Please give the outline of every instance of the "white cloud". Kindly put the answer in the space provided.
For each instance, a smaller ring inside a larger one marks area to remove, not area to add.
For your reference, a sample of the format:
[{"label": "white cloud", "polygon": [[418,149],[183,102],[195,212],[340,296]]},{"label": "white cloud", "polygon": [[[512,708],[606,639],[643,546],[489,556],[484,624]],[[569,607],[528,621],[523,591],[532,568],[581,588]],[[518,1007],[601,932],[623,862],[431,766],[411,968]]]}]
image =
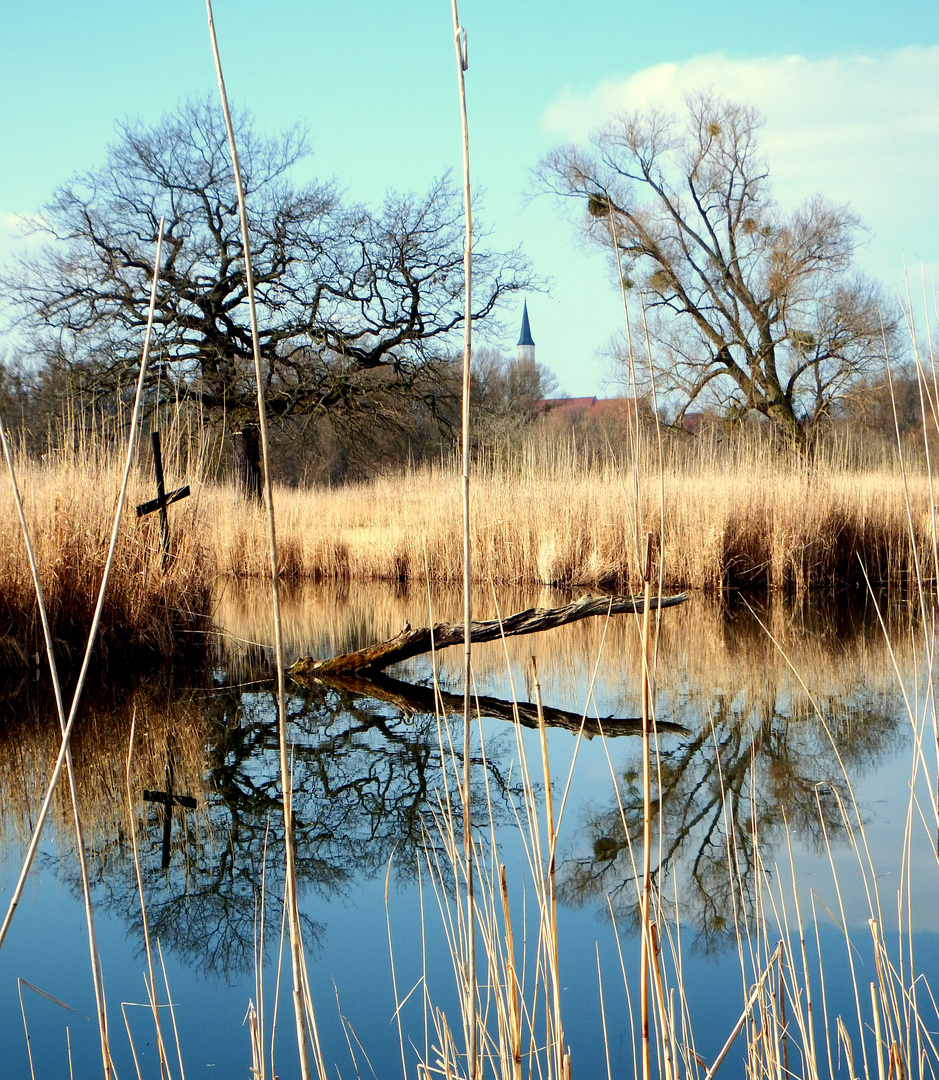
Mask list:
[{"label": "white cloud", "polygon": [[37,245],[45,241],[46,237],[38,233],[25,233],[24,228],[30,225],[39,226],[43,224],[43,219],[37,215],[22,215],[0,210],[0,268],[8,265],[12,256],[26,251],[30,245]]},{"label": "white cloud", "polygon": [[770,165],[774,192],[781,203],[790,206],[817,192],[839,201],[849,202],[872,232],[871,244],[859,256],[864,267],[895,283],[902,273],[904,259],[918,274],[921,260],[933,277],[939,277],[939,219],[932,206],[939,164],[939,47],[912,46],[878,56],[851,56],[812,60],[799,56],[730,59],[721,55],[699,56],[680,63],[659,64],[623,79],[606,79],[584,94],[565,88],[543,114],[543,127],[557,138],[580,142],[615,114],[655,106],[680,113],[685,95],[708,87],[724,97],[754,105],[767,118],[761,141]]},{"label": "white cloud", "polygon": [[19,237],[25,228],[44,225],[44,219],[40,214],[22,214],[4,211],[0,210],[0,229],[6,234]]}]

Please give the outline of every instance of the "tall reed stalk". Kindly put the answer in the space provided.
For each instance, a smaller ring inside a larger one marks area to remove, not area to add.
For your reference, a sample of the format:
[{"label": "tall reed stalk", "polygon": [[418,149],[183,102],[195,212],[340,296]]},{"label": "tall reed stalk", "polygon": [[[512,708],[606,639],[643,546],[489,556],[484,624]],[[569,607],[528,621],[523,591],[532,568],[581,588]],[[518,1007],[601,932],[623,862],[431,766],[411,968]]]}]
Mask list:
[{"label": "tall reed stalk", "polygon": [[465,1031],[468,1079],[477,1079],[477,1031],[474,878],[472,823],[471,755],[472,712],[471,708],[472,646],[471,636],[472,610],[471,518],[470,511],[470,453],[471,449],[470,412],[472,343],[472,247],[473,243],[468,120],[466,100],[465,75],[468,65],[467,37],[458,17],[457,0],[451,0],[461,120],[465,226],[464,247],[464,331],[462,397],[462,485],[463,558],[464,680],[462,815],[467,912],[466,919],[467,935],[465,963],[468,971]]},{"label": "tall reed stalk", "polygon": [[[232,160],[242,238],[258,407],[258,417],[264,478],[264,493],[270,553],[271,595],[277,677],[278,730],[284,825],[285,862],[285,902],[289,931],[293,979],[293,1002],[302,1080],[311,1080],[305,998],[305,962],[302,945],[295,862],[296,845],[292,809],[292,783],[288,760],[285,663],[281,619],[276,528],[271,480],[268,430],[262,364],[257,320],[248,218],[235,135],[229,107],[215,29],[211,0],[205,0],[212,50]],[[311,1015],[313,1046],[319,1077],[326,1078],[314,1019]]]},{"label": "tall reed stalk", "polygon": [[651,911],[652,836],[651,828],[652,814],[652,778],[651,755],[652,726],[651,705],[650,624],[652,569],[652,534],[648,533],[644,572],[644,600],[641,624],[641,642],[642,670],[641,674],[643,813],[643,852],[641,904],[640,994],[641,1012],[642,1070],[643,1080],[649,1080],[651,1074],[650,1051],[649,986],[652,952],[651,943],[652,928]]},{"label": "tall reed stalk", "polygon": [[162,245],[164,221],[160,219],[147,321],[140,367],[131,419],[123,477],[114,516],[107,556],[98,592],[97,602],[88,634],[87,642],[68,716],[62,735],[61,746],[50,778],[45,797],[39,811],[21,871],[11,897],[8,909],[0,930],[0,948],[3,943],[20,899],[37,849],[59,777],[69,751],[70,739],[76,720],[104,607],[131,471],[134,464],[138,429],[144,394],[144,388],[153,324]]},{"label": "tall reed stalk", "polygon": [[[112,1074],[107,1015],[102,972],[96,937],[86,850],[78,799],[78,791],[70,744],[66,750],[65,760],[82,886],[96,1005],[96,1016],[99,1028],[104,1076],[108,1080]],[[16,477],[14,464],[4,424],[0,417],[0,440],[10,477],[16,507],[33,582],[42,628],[57,714],[63,739],[66,731],[67,721],[47,608],[28,526]]]},{"label": "tall reed stalk", "polygon": [[[650,996],[654,991],[657,1007],[660,1057],[665,1080],[671,1080],[674,1038],[666,1004],[661,970],[658,926],[652,914],[652,746],[654,734],[653,662],[650,620],[654,532],[646,531],[644,552],[638,542],[644,526],[644,503],[641,479],[645,451],[638,416],[630,415],[630,452],[633,482],[631,510],[636,557],[643,589],[643,603],[640,632],[641,665],[640,684],[642,735],[642,872],[640,896],[640,1043],[643,1080],[651,1080]],[[639,401],[639,384],[620,249],[612,203],[607,196],[610,237],[616,263],[627,338],[627,372],[633,400]],[[662,596],[666,552],[664,534],[666,512],[663,451],[660,426],[656,424],[657,452],[652,475],[658,477],[658,556],[658,595]],[[640,294],[641,312],[653,404],[653,415],[657,415],[651,348],[644,303]],[[662,613],[657,611],[656,630]]]},{"label": "tall reed stalk", "polygon": [[8,465],[39,607],[62,739],[61,746],[4,922],[0,928],[1,947],[22,894],[38,845],[59,776],[64,762],[70,785],[74,822],[81,872],[104,1075],[109,1080],[112,1074],[105,995],[96,938],[85,849],[70,747],[70,739],[76,718],[104,605],[135,449],[155,308],[155,302],[162,248],[164,221],[161,216],[159,224],[146,329],[129,436],[123,481],[115,513],[107,559],[99,589],[98,600],[88,635],[83,662],[73,695],[69,713],[66,717],[45,602],[25,516],[17,487],[9,445],[1,422],[0,427],[4,455]]},{"label": "tall reed stalk", "polygon": [[[169,1079],[169,1066],[160,1022],[158,998],[142,874],[137,843],[136,824],[133,811],[134,803],[131,784],[131,769],[136,721],[136,714],[132,717],[125,771],[125,789],[129,822],[129,833],[139,902],[141,913],[141,922],[144,941],[144,950],[147,963],[147,991],[153,1017],[157,1042],[157,1050],[160,1062],[161,1078]],[[172,804],[168,802],[165,811],[168,814],[172,813]]]}]

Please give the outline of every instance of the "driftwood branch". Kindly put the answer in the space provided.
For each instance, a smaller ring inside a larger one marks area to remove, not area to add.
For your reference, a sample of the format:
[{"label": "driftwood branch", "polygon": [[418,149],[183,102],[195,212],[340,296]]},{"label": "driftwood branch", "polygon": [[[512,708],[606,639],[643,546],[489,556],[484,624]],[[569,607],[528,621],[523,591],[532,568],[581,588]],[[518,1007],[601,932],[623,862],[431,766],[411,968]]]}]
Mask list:
[{"label": "driftwood branch", "polygon": [[[297,678],[301,682],[319,683],[390,704],[407,716],[418,714],[432,714],[463,715],[464,701],[462,694],[451,694],[432,687],[407,683],[378,673],[368,676],[353,674],[308,675]],[[612,716],[599,719],[559,709],[544,707],[543,714],[546,725],[583,733],[588,738],[598,735],[615,736],[641,734],[642,720],[637,717],[621,718]],[[537,706],[527,702],[515,703],[494,697],[473,695],[472,704],[474,715],[521,723],[525,727],[538,728]],[[658,732],[686,732],[681,725],[663,721],[656,724]]]},{"label": "driftwood branch", "polygon": [[[409,624],[395,637],[354,652],[325,659],[299,658],[288,671],[292,676],[317,675],[380,671],[394,664],[428,652],[464,644],[464,625],[440,623],[434,626],[412,629]],[[474,644],[549,630],[593,616],[643,612],[643,597],[611,596],[594,597],[587,595],[564,607],[545,609],[528,609],[499,621],[471,622],[471,637]],[[687,593],[674,596],[653,598],[652,608],[663,608],[683,603],[687,598]]]}]

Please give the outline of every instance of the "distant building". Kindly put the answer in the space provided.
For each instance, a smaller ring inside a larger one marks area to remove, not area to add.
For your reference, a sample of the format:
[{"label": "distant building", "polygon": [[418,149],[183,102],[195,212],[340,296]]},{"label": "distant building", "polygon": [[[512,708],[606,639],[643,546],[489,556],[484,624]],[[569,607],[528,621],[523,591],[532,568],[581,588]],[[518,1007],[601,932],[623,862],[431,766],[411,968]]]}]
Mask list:
[{"label": "distant building", "polygon": [[535,415],[552,414],[572,424],[579,422],[589,417],[598,420],[609,420],[624,419],[630,415],[636,415],[640,410],[633,398],[613,398],[581,397],[571,398],[543,399],[536,402],[533,408]]},{"label": "distant building", "polygon": [[553,412],[572,420],[581,416],[593,410],[599,400],[595,397],[582,397],[578,398],[567,398],[541,399],[534,404],[534,413],[539,414]]},{"label": "distant building", "polygon": [[535,344],[531,334],[527,309],[527,300],[523,304],[523,310],[520,336],[517,347],[517,358],[519,362],[526,361],[534,362],[535,358]]},{"label": "distant building", "polygon": [[[586,420],[602,423],[624,421],[648,410],[646,402],[641,401],[639,406],[633,398],[599,398],[593,397],[539,399],[531,409],[536,416],[551,414],[561,421],[575,426]],[[518,361],[535,361],[535,343],[532,336],[526,300],[523,304],[523,310],[517,356]]]}]

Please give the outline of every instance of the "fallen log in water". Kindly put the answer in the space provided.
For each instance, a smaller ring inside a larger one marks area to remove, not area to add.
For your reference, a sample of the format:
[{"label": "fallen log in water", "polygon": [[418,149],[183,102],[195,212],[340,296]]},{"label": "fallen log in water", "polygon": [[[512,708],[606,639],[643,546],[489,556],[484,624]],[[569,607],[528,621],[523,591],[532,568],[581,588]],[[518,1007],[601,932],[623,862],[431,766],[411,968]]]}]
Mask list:
[{"label": "fallen log in water", "polygon": [[[354,652],[324,659],[305,657],[298,659],[288,671],[293,676],[335,674],[380,671],[394,664],[432,651],[464,644],[464,625],[441,623],[434,626],[412,629],[409,624],[395,637]],[[470,623],[472,643],[480,643],[549,630],[593,616],[643,612],[643,597],[611,596],[594,597],[586,595],[566,606],[547,609],[529,609],[500,620]],[[652,598],[652,609],[682,604],[687,598],[687,593],[674,596]]]},{"label": "fallen log in water", "polygon": [[[450,714],[463,716],[464,695],[447,693],[431,686],[411,684],[377,673],[367,676],[355,673],[321,675],[317,673],[296,676],[298,682],[320,684],[387,703],[398,709],[406,716],[417,714]],[[598,735],[609,737],[642,733],[641,717],[592,717],[545,706],[542,710],[546,726],[564,728],[575,733],[582,732],[588,738]],[[474,695],[472,699],[473,715],[515,722],[534,729],[539,726],[536,705],[526,702],[514,702],[492,697]],[[680,724],[664,721],[656,723],[656,731],[681,733],[687,731]]]}]

